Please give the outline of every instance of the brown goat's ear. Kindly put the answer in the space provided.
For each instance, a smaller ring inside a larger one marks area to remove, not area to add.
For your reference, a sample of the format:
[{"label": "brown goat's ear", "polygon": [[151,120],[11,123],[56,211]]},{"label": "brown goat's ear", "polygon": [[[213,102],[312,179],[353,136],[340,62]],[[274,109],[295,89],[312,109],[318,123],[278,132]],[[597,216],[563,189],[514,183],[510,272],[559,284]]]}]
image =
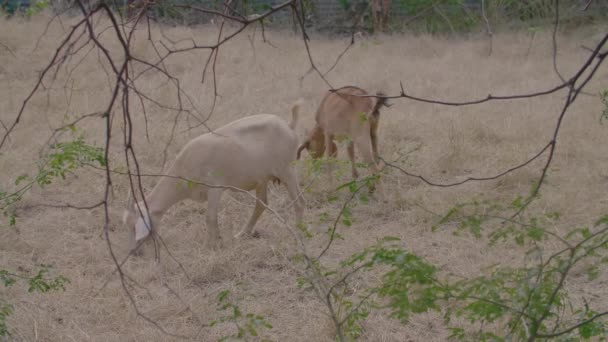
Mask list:
[{"label": "brown goat's ear", "polygon": [[300,145],[297,151],[297,160],[299,160],[301,155],[302,150],[306,148],[307,150],[310,146],[310,141],[307,141]]}]

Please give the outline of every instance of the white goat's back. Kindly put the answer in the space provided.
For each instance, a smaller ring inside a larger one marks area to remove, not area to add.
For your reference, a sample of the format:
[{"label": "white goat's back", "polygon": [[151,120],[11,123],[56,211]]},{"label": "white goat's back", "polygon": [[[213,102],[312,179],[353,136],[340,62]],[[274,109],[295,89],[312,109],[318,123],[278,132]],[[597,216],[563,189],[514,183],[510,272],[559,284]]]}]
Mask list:
[{"label": "white goat's back", "polygon": [[251,191],[255,185],[273,178],[281,178],[286,168],[290,167],[290,163],[295,160],[298,141],[296,133],[285,120],[275,115],[267,114],[259,114],[246,117],[232,122],[210,133],[204,134],[192,140],[183,148],[169,172],[172,175],[215,185],[221,185],[232,186]]}]

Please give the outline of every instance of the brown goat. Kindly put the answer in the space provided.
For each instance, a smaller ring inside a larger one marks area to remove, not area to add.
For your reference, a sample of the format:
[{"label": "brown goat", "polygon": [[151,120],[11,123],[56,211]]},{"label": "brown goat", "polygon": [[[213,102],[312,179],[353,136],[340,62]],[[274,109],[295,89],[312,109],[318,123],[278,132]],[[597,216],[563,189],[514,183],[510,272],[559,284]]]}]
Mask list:
[{"label": "brown goat", "polygon": [[[354,147],[360,151],[365,162],[369,164],[374,173],[378,173],[378,127],[380,114],[379,110],[383,106],[390,107],[385,98],[361,97],[369,94],[364,90],[354,86],[346,86],[333,91],[327,92],[316,113],[316,125],[298,149],[297,156],[299,160],[302,150],[306,149],[313,158],[321,158],[326,152],[329,157],[337,157],[337,147],[333,139],[340,137],[349,138],[348,153],[352,168],[352,174],[355,179],[359,176],[356,169]],[[386,96],[381,92],[377,92],[377,96]]]}]

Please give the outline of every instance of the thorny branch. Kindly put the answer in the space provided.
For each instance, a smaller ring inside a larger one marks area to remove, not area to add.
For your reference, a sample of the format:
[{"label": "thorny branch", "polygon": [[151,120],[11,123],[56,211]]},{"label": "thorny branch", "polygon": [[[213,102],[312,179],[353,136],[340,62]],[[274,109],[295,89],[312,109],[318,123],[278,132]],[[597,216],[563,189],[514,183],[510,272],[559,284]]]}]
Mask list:
[{"label": "thorny branch", "polygon": [[15,58],[16,58],[16,56],[11,48],[10,48],[6,45],[0,42],[0,47],[1,47],[7,51]]},{"label": "thorny branch", "polygon": [[564,117],[583,89],[593,77],[608,55],[608,52],[600,52],[608,43],[608,33],[598,42],[591,54],[572,77],[558,85],[546,90],[523,94],[500,96],[489,95],[483,99],[455,102],[423,98],[406,94],[401,83],[401,94],[384,96],[376,95],[354,95],[361,97],[371,97],[389,99],[395,99],[404,98],[426,103],[450,106],[464,106],[484,103],[489,101],[523,99],[537,97],[551,94],[563,89],[569,89],[566,99],[559,114],[550,140],[539,152],[525,161],[494,176],[484,177],[470,177],[462,181],[444,184],[433,182],[420,175],[414,174],[394,165],[389,165],[407,175],[421,180],[431,186],[444,187],[450,187],[460,185],[470,181],[481,181],[497,179],[529,164],[544,154],[549,153],[535,187],[523,205],[513,216],[518,215],[536,198],[545,179],[554,156],[558,137]]}]

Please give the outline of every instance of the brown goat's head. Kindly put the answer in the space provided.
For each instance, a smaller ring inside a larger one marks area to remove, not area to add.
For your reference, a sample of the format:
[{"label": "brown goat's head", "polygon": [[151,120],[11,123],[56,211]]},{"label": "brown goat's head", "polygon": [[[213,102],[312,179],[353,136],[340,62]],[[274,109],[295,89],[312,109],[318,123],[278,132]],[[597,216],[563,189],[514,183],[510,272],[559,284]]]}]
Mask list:
[{"label": "brown goat's head", "polygon": [[308,134],[306,139],[299,147],[297,151],[297,159],[300,159],[301,154],[302,150],[306,149],[310,155],[314,158],[319,158],[323,156],[325,149],[324,135],[322,130],[319,126],[315,126],[313,130]]},{"label": "brown goat's head", "polygon": [[[325,139],[323,131],[319,126],[315,126],[315,128],[307,135],[307,139],[300,145],[297,151],[297,159],[300,159],[301,154],[302,150],[306,149],[313,159],[320,158],[324,155],[326,147],[325,143]],[[332,140],[332,149],[329,151],[334,151],[338,148]]]}]

